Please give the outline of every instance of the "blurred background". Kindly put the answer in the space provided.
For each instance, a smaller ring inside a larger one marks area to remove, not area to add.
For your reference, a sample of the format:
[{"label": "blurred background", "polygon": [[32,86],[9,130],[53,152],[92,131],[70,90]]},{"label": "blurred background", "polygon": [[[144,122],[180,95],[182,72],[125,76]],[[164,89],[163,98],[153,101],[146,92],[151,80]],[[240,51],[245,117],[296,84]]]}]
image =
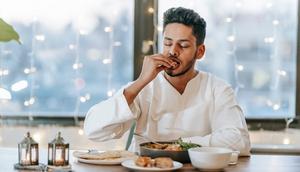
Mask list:
[{"label": "blurred background", "polygon": [[250,132],[254,151],[266,150],[271,151],[286,151],[298,149],[300,142],[299,106],[297,70],[298,48],[298,23],[299,19],[298,10],[298,0],[184,0],[51,0],[26,0],[22,1],[12,0],[0,0],[0,17],[12,25],[21,37],[22,46],[14,42],[0,43],[0,146],[7,147],[16,147],[26,131],[31,131],[34,138],[44,146],[60,131],[73,149],[123,149],[127,139],[127,133],[120,140],[98,143],[89,141],[84,135],[82,128],[84,117],[88,109],[93,105],[111,96],[123,85],[133,80],[138,76],[144,55],[161,52],[162,42],[162,15],[168,8],[180,6],[193,9],[201,15],[207,22],[207,34],[205,42],[207,51],[203,60],[197,62],[197,68],[214,74],[230,83],[235,90],[238,100],[244,111]]}]

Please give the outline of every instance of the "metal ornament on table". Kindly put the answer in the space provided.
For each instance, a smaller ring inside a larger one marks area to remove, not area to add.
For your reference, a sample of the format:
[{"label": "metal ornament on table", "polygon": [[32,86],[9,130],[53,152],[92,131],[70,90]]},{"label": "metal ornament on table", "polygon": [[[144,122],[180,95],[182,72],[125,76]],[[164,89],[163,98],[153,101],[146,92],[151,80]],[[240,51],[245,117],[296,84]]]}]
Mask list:
[{"label": "metal ornament on table", "polygon": [[56,168],[57,167],[66,167],[70,166],[69,163],[69,143],[65,143],[64,139],[61,136],[61,132],[58,132],[58,134],[56,138],[51,141],[48,145],[48,167],[52,168],[51,167],[51,166]]},{"label": "metal ornament on table", "polygon": [[38,143],[33,140],[28,131],[25,137],[18,145],[18,163],[14,165],[14,168],[18,169],[27,170],[25,169],[32,170],[39,169],[43,169],[45,165],[41,164],[39,164],[39,152]]}]

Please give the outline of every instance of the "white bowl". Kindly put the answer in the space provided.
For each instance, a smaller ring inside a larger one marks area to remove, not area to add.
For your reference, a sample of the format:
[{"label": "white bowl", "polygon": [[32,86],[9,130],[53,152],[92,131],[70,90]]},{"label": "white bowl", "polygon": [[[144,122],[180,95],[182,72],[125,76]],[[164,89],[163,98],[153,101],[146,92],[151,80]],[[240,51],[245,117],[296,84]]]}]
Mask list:
[{"label": "white bowl", "polygon": [[191,162],[193,166],[199,169],[208,170],[220,170],[228,166],[233,151],[229,149],[225,148],[215,147],[198,147],[194,148],[188,149],[189,157],[190,155]]}]

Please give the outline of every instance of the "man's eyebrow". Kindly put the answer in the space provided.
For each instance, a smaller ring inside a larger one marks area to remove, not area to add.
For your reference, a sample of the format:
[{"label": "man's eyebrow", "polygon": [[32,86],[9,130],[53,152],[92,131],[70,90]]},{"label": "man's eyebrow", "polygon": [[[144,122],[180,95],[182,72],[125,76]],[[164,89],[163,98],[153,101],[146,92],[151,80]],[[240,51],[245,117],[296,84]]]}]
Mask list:
[{"label": "man's eyebrow", "polygon": [[[179,39],[178,42],[192,42],[188,39]],[[168,37],[164,37],[165,40],[174,40]]]}]

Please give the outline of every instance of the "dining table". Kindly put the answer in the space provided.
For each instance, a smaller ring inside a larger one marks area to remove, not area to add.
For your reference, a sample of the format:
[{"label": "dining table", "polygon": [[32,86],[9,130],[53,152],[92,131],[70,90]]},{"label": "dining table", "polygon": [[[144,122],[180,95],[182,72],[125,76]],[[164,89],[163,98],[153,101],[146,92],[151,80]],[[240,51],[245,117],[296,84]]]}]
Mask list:
[{"label": "dining table", "polygon": [[[236,165],[230,165],[222,170],[225,172],[300,172],[300,155],[292,155],[276,154],[264,153],[254,154],[254,152],[251,156],[243,157],[239,157],[238,161]],[[69,163],[71,164],[71,170],[57,170],[57,172],[120,172],[129,172],[133,170],[127,168],[120,165],[101,165],[87,164],[78,162],[76,158],[72,156],[72,152],[75,150],[71,150]],[[14,165],[18,162],[18,148],[0,148],[0,172],[31,172],[27,170],[18,170],[14,169]],[[190,163],[182,165],[183,167],[175,171],[182,172],[195,172],[200,170],[194,168]],[[47,149],[41,149],[39,152],[39,159],[40,163],[46,164],[47,160]]]}]

